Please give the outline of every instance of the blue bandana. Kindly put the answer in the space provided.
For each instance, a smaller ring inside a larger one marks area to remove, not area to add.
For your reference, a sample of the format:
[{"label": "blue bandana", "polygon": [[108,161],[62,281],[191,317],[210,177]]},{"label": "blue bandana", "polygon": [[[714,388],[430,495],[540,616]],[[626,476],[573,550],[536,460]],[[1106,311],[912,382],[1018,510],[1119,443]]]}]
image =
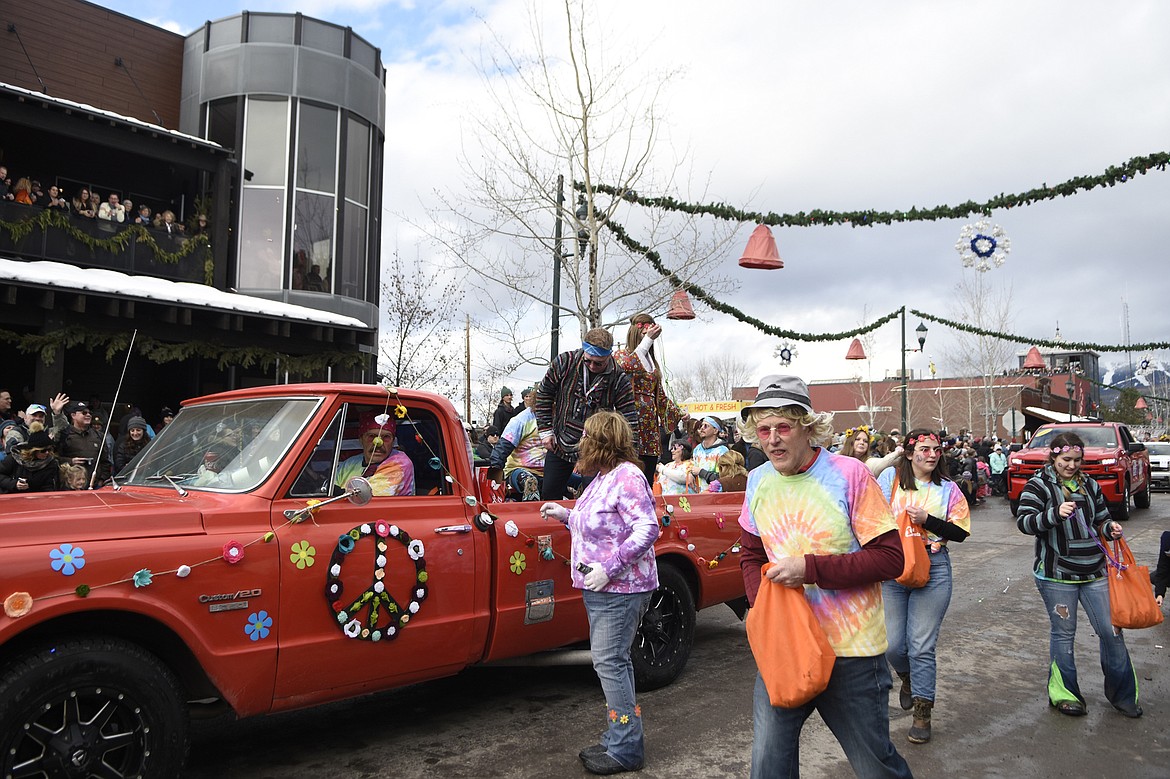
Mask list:
[{"label": "blue bandana", "polygon": [[589,343],[585,341],[582,345],[582,349],[585,354],[595,357],[609,357],[612,351]]},{"label": "blue bandana", "polygon": [[722,427],[720,423],[717,419],[712,416],[705,416],[701,421],[709,425],[716,430],[717,434],[722,432]]}]

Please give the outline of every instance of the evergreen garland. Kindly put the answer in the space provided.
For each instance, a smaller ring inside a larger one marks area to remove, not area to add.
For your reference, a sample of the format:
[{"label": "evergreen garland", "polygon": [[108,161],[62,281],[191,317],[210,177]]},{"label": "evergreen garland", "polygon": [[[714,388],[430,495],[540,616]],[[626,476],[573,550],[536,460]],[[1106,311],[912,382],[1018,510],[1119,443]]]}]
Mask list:
[{"label": "evergreen garland", "polygon": [[[179,362],[192,358],[215,359],[220,370],[233,366],[247,368],[257,365],[265,372],[277,365],[292,374],[307,375],[319,372],[329,367],[356,367],[366,360],[362,354],[354,352],[324,352],[306,355],[293,355],[255,347],[229,347],[219,343],[204,341],[169,343],[139,334],[135,346],[136,351],[156,364]],[[11,344],[22,353],[37,353],[45,365],[52,365],[60,351],[79,347],[88,352],[104,351],[108,363],[130,346],[131,334],[127,332],[98,332],[87,328],[68,326],[42,334],[22,334],[7,330],[0,330],[0,342]]]},{"label": "evergreen garland", "polygon": [[[0,228],[6,232],[14,244],[29,236],[36,227],[43,231],[56,228],[92,250],[122,254],[133,239],[139,245],[150,249],[156,261],[172,265],[202,249],[210,249],[210,242],[206,233],[188,237],[177,251],[171,253],[159,245],[152,234],[143,225],[131,224],[109,238],[96,238],[74,226],[67,215],[59,209],[43,209],[38,214],[11,222],[0,220]],[[213,279],[214,263],[208,251],[208,257],[204,265],[204,283],[210,285]]]},{"label": "evergreen garland", "polygon": [[[803,342],[823,342],[841,340],[870,332],[899,316],[906,307],[901,307],[867,325],[846,332],[813,334],[786,330],[767,324],[711,296],[699,286],[684,280],[664,266],[658,253],[632,239],[620,224],[611,220],[603,223],[622,245],[633,254],[643,256],[656,271],[678,288],[683,289],[714,310],[730,315],[770,335]],[[1075,351],[1118,352],[1170,349],[1170,342],[1153,342],[1141,344],[1117,345],[1060,341],[1053,339],[1035,338],[990,330],[944,318],[914,309],[908,309],[908,313],[953,329],[982,336],[988,336],[1012,342]]]},{"label": "evergreen garland", "polygon": [[[1170,153],[1162,152],[1149,155],[1135,157],[1117,166],[1110,166],[1101,175],[1076,177],[1051,187],[1045,184],[1021,193],[999,195],[981,203],[968,201],[955,206],[941,205],[931,208],[890,211],[865,210],[859,211],[831,211],[819,209],[791,214],[748,212],[723,203],[713,204],[691,204],[668,197],[642,197],[633,191],[595,183],[592,190],[614,197],[619,197],[632,203],[695,215],[707,215],[728,221],[760,223],[772,226],[803,226],[845,224],[855,227],[862,227],[899,222],[928,221],[965,218],[975,214],[990,215],[994,209],[1007,209],[1072,195],[1104,186],[1110,187],[1132,180],[1135,175],[1144,175],[1154,167],[1163,172],[1170,161]],[[573,182],[576,191],[586,191],[583,182]]]}]

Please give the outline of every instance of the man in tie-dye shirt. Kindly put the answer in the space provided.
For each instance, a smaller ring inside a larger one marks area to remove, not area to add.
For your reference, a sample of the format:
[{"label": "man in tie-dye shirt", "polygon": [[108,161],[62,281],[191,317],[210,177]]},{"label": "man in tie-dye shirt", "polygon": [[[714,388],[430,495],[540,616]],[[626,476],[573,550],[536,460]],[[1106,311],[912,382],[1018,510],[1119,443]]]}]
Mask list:
[{"label": "man in tie-dye shirt", "polygon": [[525,409],[510,420],[492,451],[490,459],[491,468],[502,469],[504,477],[513,493],[525,501],[540,500],[540,483],[543,477],[546,451],[539,434],[536,418],[532,409],[535,399],[535,390],[526,388],[522,394]]},{"label": "man in tie-dye shirt", "polygon": [[[799,737],[804,722],[815,708],[836,736],[857,776],[911,777],[911,770],[890,741],[887,702],[892,680],[883,655],[887,647],[880,582],[902,573],[903,557],[897,527],[888,504],[867,467],[860,460],[831,454],[820,445],[832,435],[831,414],[813,412],[806,384],[799,377],[771,375],[763,378],[754,404],[742,410],[744,440],[758,442],[770,461],[750,472],[739,522],[743,530],[741,562],[747,596],[752,605],[761,586],[800,587],[837,657],[826,689],[802,706],[791,708],[773,706],[762,678],[758,674],[754,694],[754,732],[751,777],[796,776],[799,771]],[[761,577],[761,564],[771,561],[772,567]]]},{"label": "man in tie-dye shirt", "polygon": [[364,451],[347,459],[339,464],[335,482],[340,487],[344,487],[352,477],[361,476],[369,480],[374,496],[413,495],[415,490],[413,463],[407,455],[394,447],[396,422],[392,414],[367,412],[359,420],[359,434]]}]

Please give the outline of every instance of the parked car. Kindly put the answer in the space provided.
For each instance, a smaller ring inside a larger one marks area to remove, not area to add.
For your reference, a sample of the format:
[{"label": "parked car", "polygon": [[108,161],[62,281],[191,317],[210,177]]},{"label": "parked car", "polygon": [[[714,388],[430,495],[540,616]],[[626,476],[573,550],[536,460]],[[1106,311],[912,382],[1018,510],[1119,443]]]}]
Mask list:
[{"label": "parked car", "polygon": [[1146,446],[1135,439],[1125,425],[1114,422],[1074,422],[1043,424],[1022,449],[1009,455],[1008,472],[1008,496],[1012,513],[1016,515],[1020,495],[1028,479],[1048,462],[1050,448],[1049,443],[1058,433],[1075,432],[1085,443],[1082,471],[1097,481],[1115,519],[1122,521],[1129,519],[1131,497],[1134,506],[1141,509],[1150,507],[1151,496],[1151,461]]},{"label": "parked car", "polygon": [[[472,665],[567,647],[588,640],[588,625],[580,593],[570,585],[568,530],[540,518],[538,502],[502,502],[501,486],[473,469],[470,443],[453,404],[438,395],[366,385],[306,384],[246,389],[193,399],[116,478],[116,486],[95,490],[0,497],[0,587],[0,776],[179,776],[186,753],[190,712],[224,710],[242,717],[305,707],[449,675]],[[742,492],[657,497],[662,527],[656,548],[660,581],[632,650],[638,681],[646,690],[673,681],[687,663],[698,609],[727,602],[741,605],[744,589],[737,556]],[[413,495],[378,496],[363,476],[348,478],[345,460],[361,456],[360,420],[382,417],[396,420],[397,446],[414,468]]]},{"label": "parked car", "polygon": [[1144,443],[1149,453],[1151,476],[1151,489],[1158,491],[1170,491],[1170,442],[1155,441],[1149,441]]}]

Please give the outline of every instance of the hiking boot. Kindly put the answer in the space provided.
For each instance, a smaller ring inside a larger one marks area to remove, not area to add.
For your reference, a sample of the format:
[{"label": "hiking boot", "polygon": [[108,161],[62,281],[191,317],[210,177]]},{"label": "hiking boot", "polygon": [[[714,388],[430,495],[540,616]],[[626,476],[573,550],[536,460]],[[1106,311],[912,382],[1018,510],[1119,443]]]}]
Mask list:
[{"label": "hiking boot", "polygon": [[913,706],[913,702],[911,688],[910,673],[897,673],[901,683],[901,687],[899,693],[899,703],[902,710],[910,710]]},{"label": "hiking boot", "polygon": [[929,742],[931,735],[931,717],[933,702],[922,698],[913,697],[913,722],[908,734],[908,739],[911,743],[920,744]]}]

